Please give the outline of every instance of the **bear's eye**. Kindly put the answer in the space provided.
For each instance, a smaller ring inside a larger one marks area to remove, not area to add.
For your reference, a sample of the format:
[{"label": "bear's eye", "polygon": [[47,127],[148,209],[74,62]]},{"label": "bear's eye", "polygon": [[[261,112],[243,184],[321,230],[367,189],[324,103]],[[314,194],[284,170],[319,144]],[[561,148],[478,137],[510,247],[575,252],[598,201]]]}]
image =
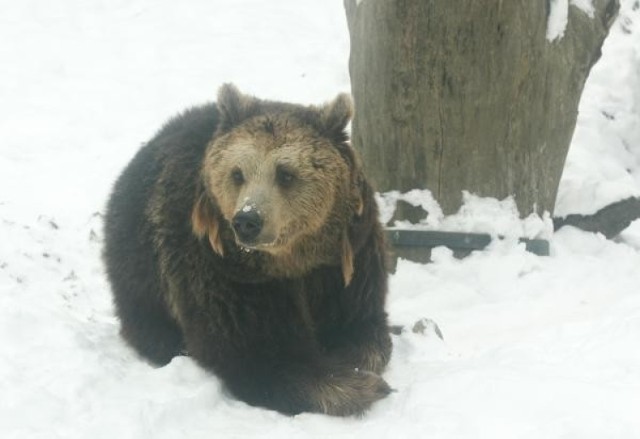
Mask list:
[{"label": "bear's eye", "polygon": [[235,168],[231,173],[231,177],[234,183],[238,186],[242,185],[245,181],[244,176],[242,172],[239,168]]},{"label": "bear's eye", "polygon": [[283,188],[289,188],[294,182],[296,178],[293,172],[282,166],[278,166],[276,169],[276,180],[278,185]]}]

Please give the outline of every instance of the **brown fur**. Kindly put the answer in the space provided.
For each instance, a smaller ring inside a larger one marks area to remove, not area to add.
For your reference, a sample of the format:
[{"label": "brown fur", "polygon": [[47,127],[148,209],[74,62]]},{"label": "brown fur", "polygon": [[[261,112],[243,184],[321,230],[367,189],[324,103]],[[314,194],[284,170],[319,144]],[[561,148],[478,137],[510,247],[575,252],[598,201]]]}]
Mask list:
[{"label": "brown fur", "polygon": [[207,235],[213,250],[221,256],[224,256],[224,250],[219,231],[219,224],[212,211],[209,201],[204,192],[201,192],[196,201],[192,214],[191,220],[194,233],[198,238],[202,238]]},{"label": "brown fur", "polygon": [[343,130],[353,114],[350,99],[346,94],[323,106],[309,107],[261,100],[240,93],[233,85],[222,86],[217,104],[194,109],[173,120],[135,157],[117,183],[107,209],[105,258],[123,333],[128,342],[152,362],[164,364],[186,347],[198,362],[221,378],[233,394],[249,403],[289,413],[314,411],[336,415],[359,414],[391,390],[380,376],[391,354],[384,306],[387,284],[383,241],[373,194]]}]

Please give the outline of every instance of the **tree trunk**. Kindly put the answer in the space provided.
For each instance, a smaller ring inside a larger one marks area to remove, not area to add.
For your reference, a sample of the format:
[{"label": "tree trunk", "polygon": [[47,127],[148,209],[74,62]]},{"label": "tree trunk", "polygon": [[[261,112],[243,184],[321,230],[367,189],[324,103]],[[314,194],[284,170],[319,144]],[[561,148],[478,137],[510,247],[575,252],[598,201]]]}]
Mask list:
[{"label": "tree trunk", "polygon": [[344,0],[351,38],[350,72],[356,112],[352,127],[352,142],[361,151],[367,172],[381,191],[393,190],[430,189],[446,213],[454,213],[461,206],[461,190],[501,199],[513,194],[521,214],[553,212],[557,189],[576,122],[579,99],[589,71],[600,55],[600,49],[619,7],[618,0],[593,0],[594,17],[573,6],[569,6],[568,22],[563,38],[550,42],[546,37],[550,0]]}]

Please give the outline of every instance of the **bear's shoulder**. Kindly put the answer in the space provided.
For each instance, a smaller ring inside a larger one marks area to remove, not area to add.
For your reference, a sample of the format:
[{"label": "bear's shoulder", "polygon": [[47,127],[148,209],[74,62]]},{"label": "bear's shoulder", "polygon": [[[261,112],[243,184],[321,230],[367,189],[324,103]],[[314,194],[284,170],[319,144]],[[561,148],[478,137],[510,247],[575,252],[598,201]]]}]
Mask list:
[{"label": "bear's shoulder", "polygon": [[149,143],[154,144],[159,151],[163,151],[170,152],[174,154],[183,151],[195,150],[199,152],[203,152],[206,146],[213,136],[217,128],[219,121],[219,116],[217,107],[215,103],[208,103],[203,105],[191,107],[174,116],[167,122],[163,126]]}]

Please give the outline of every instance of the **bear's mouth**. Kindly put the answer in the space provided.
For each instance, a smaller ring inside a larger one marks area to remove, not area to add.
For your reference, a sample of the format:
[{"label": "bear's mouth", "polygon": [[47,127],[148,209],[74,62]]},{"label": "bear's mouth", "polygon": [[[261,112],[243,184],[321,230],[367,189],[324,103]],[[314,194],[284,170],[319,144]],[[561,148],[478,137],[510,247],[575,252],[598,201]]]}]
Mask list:
[{"label": "bear's mouth", "polygon": [[256,242],[250,243],[242,241],[236,236],[236,243],[241,250],[247,253],[250,253],[256,251],[261,251],[271,253],[277,253],[277,248],[276,241],[275,239],[268,242]]},{"label": "bear's mouth", "polygon": [[250,253],[254,252],[255,249],[250,247],[246,247],[242,245],[239,245],[240,250],[246,253]]}]

